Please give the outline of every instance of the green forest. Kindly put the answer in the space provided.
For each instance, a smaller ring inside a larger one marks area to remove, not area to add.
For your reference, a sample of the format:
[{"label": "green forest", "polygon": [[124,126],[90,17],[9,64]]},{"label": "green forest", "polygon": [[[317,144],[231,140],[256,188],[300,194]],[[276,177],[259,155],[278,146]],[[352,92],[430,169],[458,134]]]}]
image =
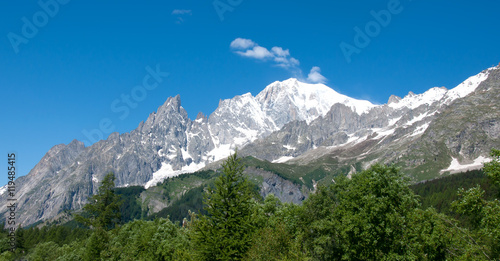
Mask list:
[{"label": "green forest", "polygon": [[138,204],[136,199],[144,187],[114,188],[114,175],[110,172],[102,182],[97,194],[89,198],[89,202],[80,213],[67,213],[73,217],[69,222],[56,222],[42,226],[36,224],[30,227],[18,228],[15,233],[16,251],[9,251],[9,231],[2,229],[0,236],[0,260],[264,260],[500,260],[500,151],[492,149],[493,161],[485,164],[482,170],[452,175],[415,184],[396,167],[378,164],[355,174],[350,179],[339,175],[329,186],[320,186],[300,205],[281,202],[272,194],[262,199],[255,185],[243,174],[244,165],[235,153],[225,161],[220,172],[200,175],[216,175],[215,180],[209,184],[190,191],[173,205],[152,217]]}]

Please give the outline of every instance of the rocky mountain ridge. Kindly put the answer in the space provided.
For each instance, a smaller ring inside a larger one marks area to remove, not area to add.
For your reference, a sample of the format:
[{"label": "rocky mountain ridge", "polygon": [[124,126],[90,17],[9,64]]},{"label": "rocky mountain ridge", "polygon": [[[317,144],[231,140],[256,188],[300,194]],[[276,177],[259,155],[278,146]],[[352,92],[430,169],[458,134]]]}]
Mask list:
[{"label": "rocky mountain ridge", "polygon": [[[372,105],[367,101],[361,101],[342,95],[323,85],[311,85],[300,82],[296,79],[290,79],[283,82],[274,82],[255,97],[248,93],[234,98],[220,101],[218,108],[209,117],[199,114],[196,120],[189,120],[187,113],[181,105],[180,96],[171,97],[134,130],[128,133],[113,133],[106,139],[85,148],[81,142],[75,141],[68,145],[61,144],[53,147],[35,167],[26,175],[17,180],[19,218],[26,224],[53,217],[64,209],[80,209],[86,202],[87,197],[95,192],[103,176],[110,171],[115,173],[117,186],[143,185],[147,188],[169,177],[198,170],[207,164],[227,157],[236,147],[240,147],[280,129],[286,123],[293,120],[311,121],[325,114],[335,101],[342,101],[360,111]],[[0,199],[5,200],[5,195],[1,194]]]},{"label": "rocky mountain ridge", "polygon": [[[472,161],[478,157],[487,155],[488,145],[497,144],[499,114],[476,104],[483,103],[491,107],[499,98],[499,66],[484,71],[452,89],[433,88],[422,94],[410,93],[403,98],[391,96],[387,104],[379,105],[347,97],[322,84],[307,84],[294,79],[272,83],[256,96],[247,94],[220,101],[218,108],[208,117],[200,113],[195,120],[190,120],[181,105],[180,96],[171,97],[134,130],[125,134],[112,133],[108,138],[85,148],[81,142],[75,141],[67,145],[58,145],[52,148],[28,175],[21,177],[17,180],[19,219],[26,225],[40,220],[49,219],[65,209],[79,209],[85,204],[88,196],[94,193],[104,175],[112,170],[115,174],[117,186],[142,185],[150,187],[166,178],[197,170],[226,157],[238,147],[242,156],[248,155],[278,163],[283,162],[300,165],[319,164],[330,170],[340,169],[346,166],[355,170],[381,160],[385,162],[403,162],[420,180],[426,176],[418,174],[425,166],[434,171],[446,169],[452,157],[460,162]],[[475,108],[481,108],[467,116],[470,124],[458,124],[464,121],[463,114],[453,113],[453,110],[474,111]],[[478,138],[470,136],[479,133],[472,128],[481,128],[484,132],[480,146],[476,146]],[[451,138],[443,129],[459,133]],[[441,126],[447,119],[453,119],[452,124]],[[474,144],[466,145],[465,138],[470,138]],[[435,163],[430,162],[434,156]],[[5,200],[3,193],[0,199]],[[485,118],[479,122],[473,121]]]},{"label": "rocky mountain ridge", "polygon": [[403,98],[391,96],[387,104],[376,106],[366,113],[359,115],[343,104],[335,104],[325,116],[319,117],[309,124],[297,121],[291,122],[278,131],[247,146],[241,151],[241,155],[250,155],[273,162],[303,165],[335,161],[336,164],[325,163],[328,168],[336,168],[363,163],[360,168],[365,168],[375,162],[398,163],[418,180],[429,178],[433,175],[481,166],[486,161],[491,147],[500,147],[499,134],[500,115],[496,109],[498,105],[500,85],[500,67],[493,67],[471,77],[453,89],[439,88],[432,88],[422,94],[417,95],[411,92]]}]

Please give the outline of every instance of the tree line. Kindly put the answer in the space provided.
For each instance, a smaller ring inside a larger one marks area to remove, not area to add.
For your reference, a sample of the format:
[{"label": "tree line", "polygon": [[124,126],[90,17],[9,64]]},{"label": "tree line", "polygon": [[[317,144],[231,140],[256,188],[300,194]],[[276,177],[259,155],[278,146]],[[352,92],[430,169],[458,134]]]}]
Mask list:
[{"label": "tree line", "polygon": [[[411,186],[409,179],[397,167],[378,164],[349,177],[337,177],[331,185],[320,187],[301,205],[282,203],[272,194],[262,200],[243,173],[243,165],[235,153],[226,160],[213,185],[203,188],[203,212],[188,212],[188,216],[181,222],[174,223],[168,219],[158,218],[151,220],[137,219],[120,225],[120,199],[115,192],[113,174],[107,175],[98,191],[75,219],[88,227],[67,229],[62,226],[22,229],[17,237],[20,242],[16,254],[2,249],[0,260],[218,260],[498,260],[500,256],[500,206],[498,190],[500,183],[500,150],[492,150],[493,161],[484,165],[483,170],[487,178],[480,178],[469,173],[478,184],[455,190],[451,201],[446,189],[439,188],[438,180]],[[447,206],[439,211],[428,202],[439,202]],[[0,241],[6,240],[2,231]],[[463,183],[459,180],[449,186]]]}]

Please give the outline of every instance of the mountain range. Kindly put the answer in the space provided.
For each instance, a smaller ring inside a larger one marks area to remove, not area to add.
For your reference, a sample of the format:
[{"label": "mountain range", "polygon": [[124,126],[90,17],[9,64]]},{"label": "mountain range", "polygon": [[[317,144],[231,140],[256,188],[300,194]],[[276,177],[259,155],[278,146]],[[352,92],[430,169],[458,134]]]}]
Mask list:
[{"label": "mountain range", "polygon": [[[95,193],[104,175],[109,172],[115,172],[117,187],[138,185],[150,188],[167,178],[204,169],[216,169],[222,160],[237,149],[240,156],[252,158],[260,164],[273,164],[282,168],[295,169],[295,176],[299,182],[315,184],[332,182],[336,175],[350,175],[377,162],[398,165],[417,182],[480,166],[485,162],[492,147],[500,148],[500,111],[497,104],[500,99],[500,65],[485,70],[467,79],[455,88],[434,87],[421,94],[410,93],[404,97],[391,96],[386,104],[379,105],[345,96],[323,84],[308,84],[294,78],[272,83],[254,97],[249,93],[219,102],[218,108],[207,117],[201,113],[192,121],[182,106],[179,96],[171,97],[135,129],[128,133],[113,133],[106,139],[87,147],[79,141],[54,146],[27,175],[17,179],[18,217],[24,226],[53,218],[65,210],[81,209],[89,196]],[[6,203],[5,187],[0,190],[0,200]],[[264,181],[262,187],[267,189],[269,184]],[[293,188],[297,196],[301,189]],[[258,172],[255,167],[248,172]]]}]

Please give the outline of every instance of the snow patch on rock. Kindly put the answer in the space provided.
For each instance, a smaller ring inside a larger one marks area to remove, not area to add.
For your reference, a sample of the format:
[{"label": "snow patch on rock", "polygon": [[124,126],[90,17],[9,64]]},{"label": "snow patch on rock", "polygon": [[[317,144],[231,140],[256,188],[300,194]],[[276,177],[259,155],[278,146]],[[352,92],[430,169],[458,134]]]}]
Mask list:
[{"label": "snow patch on rock", "polygon": [[470,170],[482,168],[483,164],[492,161],[490,160],[492,159],[481,156],[477,158],[471,163],[469,164],[461,164],[456,158],[452,157],[452,161],[447,169],[441,170],[441,174],[445,172],[450,172],[454,173],[457,172]]},{"label": "snow patch on rock", "polygon": [[283,163],[288,161],[292,159],[294,159],[294,157],[290,156],[282,156],[284,157],[280,157],[280,158],[273,161],[271,162],[274,163]]},{"label": "snow patch on rock", "polygon": [[5,186],[0,187],[0,195],[3,195],[7,190],[7,185],[3,185]]},{"label": "snow patch on rock", "polygon": [[205,165],[204,163],[194,164],[196,163],[191,163],[191,164],[187,166],[183,166],[182,169],[178,170],[174,170],[171,165],[164,162],[162,162],[162,164],[161,168],[157,171],[153,173],[153,178],[149,181],[143,186],[147,189],[150,187],[154,186],[159,182],[161,182],[167,178],[171,177],[175,177],[180,175],[182,174],[195,172],[200,169],[206,166]]}]

